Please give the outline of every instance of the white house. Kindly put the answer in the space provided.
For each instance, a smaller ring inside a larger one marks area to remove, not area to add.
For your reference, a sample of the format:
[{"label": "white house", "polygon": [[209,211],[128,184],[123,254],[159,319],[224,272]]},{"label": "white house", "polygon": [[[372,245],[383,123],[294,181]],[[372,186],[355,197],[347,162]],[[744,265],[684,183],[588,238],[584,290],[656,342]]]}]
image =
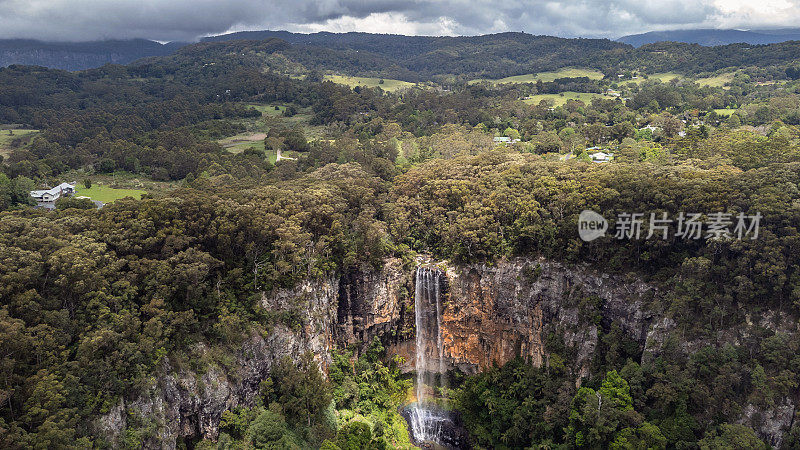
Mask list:
[{"label": "white house", "polygon": [[609,162],[613,158],[613,154],[600,151],[596,152],[589,155],[593,162],[600,163],[604,163]]},{"label": "white house", "polygon": [[515,143],[520,142],[520,139],[513,139],[509,137],[503,136],[498,136],[493,138],[495,144],[508,143]]},{"label": "white house", "polygon": [[30,195],[38,202],[43,203],[47,203],[54,202],[59,199],[63,195],[71,195],[75,193],[75,184],[62,183],[61,184],[53,188],[46,190],[38,190],[30,191]]}]

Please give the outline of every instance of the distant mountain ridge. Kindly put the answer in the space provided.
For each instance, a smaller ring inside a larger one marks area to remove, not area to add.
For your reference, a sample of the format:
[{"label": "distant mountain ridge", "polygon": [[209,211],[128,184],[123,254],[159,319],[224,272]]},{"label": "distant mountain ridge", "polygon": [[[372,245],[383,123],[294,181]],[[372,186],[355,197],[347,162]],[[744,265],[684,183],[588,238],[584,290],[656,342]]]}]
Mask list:
[{"label": "distant mountain ridge", "polygon": [[[516,32],[508,32],[475,36],[436,37],[432,36],[410,36],[355,32],[343,33],[322,32],[307,34],[278,31],[248,31],[204,38],[203,43],[277,38],[293,44],[292,56],[308,67],[323,69],[331,68],[336,61],[331,61],[331,57],[336,56],[339,62],[355,59],[370,59],[378,68],[396,64],[400,69],[393,73],[379,74],[375,73],[367,76],[383,76],[415,82],[414,77],[428,79],[433,76],[449,74],[469,75],[475,78],[500,78],[513,75],[558,69],[566,66],[595,67],[596,55],[607,52],[631,50],[629,45],[606,39],[565,38]],[[320,67],[319,62],[327,58],[327,67]],[[362,65],[359,70],[369,72],[369,66]],[[315,55],[313,61],[308,58],[309,54]]]},{"label": "distant mountain ridge", "polygon": [[[628,45],[606,39],[572,39],[512,32],[475,36],[444,37],[395,35],[357,32],[341,33],[319,32],[310,34],[266,30],[240,32],[203,38],[198,45],[238,41],[261,41],[276,39],[287,42],[291,47],[283,52],[294,62],[298,62],[309,68],[347,72],[355,63],[361,72],[385,72],[392,66],[391,76],[412,81],[442,73],[467,73],[483,76],[503,77],[520,73],[556,69],[567,64],[582,66],[591,65],[587,59],[598,52],[627,49]],[[97,67],[110,63],[127,64],[142,58],[169,55],[190,44],[184,43],[163,44],[145,39],[64,43],[14,39],[0,41],[0,67],[16,64],[23,65],[35,65],[74,71]]]},{"label": "distant mountain ridge", "polygon": [[[145,39],[63,43],[28,40],[0,40],[0,67],[14,64],[43,66],[57,69],[80,70],[97,67],[110,63],[125,64],[148,58],[172,55],[184,47],[188,52],[221,51],[230,43],[240,42],[239,47],[253,51],[249,64],[292,76],[316,72],[395,79],[413,82],[435,79],[449,83],[455,76],[463,79],[494,78],[556,70],[567,67],[595,69],[609,75],[621,70],[640,70],[651,73],[674,71],[688,74],[755,65],[782,65],[795,61],[800,53],[800,28],[792,29],[752,31],[728,30],[692,30],[656,32],[624,37],[618,40],[567,38],[512,32],[475,36],[440,37],[395,35],[357,32],[341,33],[320,32],[308,34],[283,31],[248,31],[208,37],[196,44],[178,43],[163,44]],[[282,46],[267,45],[269,51],[263,55],[257,54],[267,42],[283,42]]]},{"label": "distant mountain ridge", "polygon": [[[558,70],[567,67],[596,69],[610,76],[626,69],[656,73],[675,71],[684,74],[708,74],[724,69],[764,65],[784,65],[794,61],[800,53],[800,41],[790,41],[800,29],[766,30],[763,35],[780,42],[765,44],[741,43],[713,46],[679,42],[658,42],[635,47],[628,43],[603,39],[564,38],[509,32],[477,36],[442,37],[393,35],[366,33],[335,33],[323,32],[307,34],[278,31],[247,31],[205,38],[203,44],[219,44],[240,40],[255,42],[270,38],[288,42],[291,48],[281,51],[283,56],[309,70],[330,71],[347,75],[389,78],[410,81],[438,79],[446,83],[450,75],[464,79],[490,78],[497,79],[509,76]],[[742,41],[738,30],[731,40]],[[705,30],[720,37],[719,30]],[[696,37],[703,34],[703,30],[694,30]]]},{"label": "distant mountain ridge", "polygon": [[637,47],[658,42],[677,42],[698,44],[704,46],[716,46],[743,43],[755,45],[780,43],[780,42],[800,40],[800,28],[788,28],[772,30],[752,30],[748,31],[731,29],[708,29],[656,31],[625,36],[616,40]]},{"label": "distant mountain ridge", "polygon": [[[620,43],[606,39],[567,38],[518,32],[506,32],[473,36],[415,36],[358,32],[336,33],[329,32],[303,33],[264,30],[238,32],[203,38],[201,42],[218,42],[236,40],[261,40],[276,37],[292,44],[318,46],[339,49],[347,49],[372,52],[386,57],[407,59],[447,49],[452,50],[464,45],[481,46],[513,42],[519,46],[530,46],[535,47],[544,43],[558,43],[577,46],[588,49],[592,48],[608,50],[624,47]],[[509,55],[495,55],[501,57]]]},{"label": "distant mountain ridge", "polygon": [[0,67],[5,67],[13,64],[28,65],[35,65],[67,70],[80,70],[102,66],[107,63],[126,64],[143,57],[168,55],[187,44],[178,42],[165,44],[143,39],[94,41],[88,42],[49,42],[33,40],[13,39],[0,40]]}]

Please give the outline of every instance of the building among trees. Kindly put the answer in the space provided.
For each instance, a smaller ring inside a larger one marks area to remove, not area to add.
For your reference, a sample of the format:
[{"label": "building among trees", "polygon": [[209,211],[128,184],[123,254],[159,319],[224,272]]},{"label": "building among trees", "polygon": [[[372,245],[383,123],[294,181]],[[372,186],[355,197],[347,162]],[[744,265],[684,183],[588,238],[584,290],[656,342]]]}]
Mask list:
[{"label": "building among trees", "polygon": [[63,195],[71,195],[75,193],[75,183],[71,184],[67,183],[62,183],[53,188],[45,190],[34,190],[29,192],[31,196],[41,207],[43,202],[48,204],[53,203]]}]

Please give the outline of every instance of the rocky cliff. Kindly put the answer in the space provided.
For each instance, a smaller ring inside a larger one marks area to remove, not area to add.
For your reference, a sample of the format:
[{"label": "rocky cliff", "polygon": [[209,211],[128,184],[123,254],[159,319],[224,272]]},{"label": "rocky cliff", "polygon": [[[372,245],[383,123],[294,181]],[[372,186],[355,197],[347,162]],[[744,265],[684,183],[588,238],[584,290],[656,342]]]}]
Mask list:
[{"label": "rocky cliff", "polygon": [[[204,437],[214,439],[218,436],[218,426],[223,412],[241,405],[252,405],[259,390],[259,383],[268,376],[273,365],[285,356],[296,357],[314,345],[283,326],[277,326],[266,338],[255,333],[247,337],[241,345],[241,350],[230,365],[224,368],[209,361],[200,371],[174,365],[165,358],[159,374],[145,390],[130,398],[125,398],[94,424],[95,432],[113,447],[118,447],[127,429],[135,432],[143,447],[147,449],[174,449],[179,439]],[[211,350],[202,346],[193,352],[201,355]]]},{"label": "rocky cliff", "polygon": [[74,71],[98,67],[108,64],[127,64],[144,57],[166,55],[173,53],[186,43],[173,43],[163,44],[153,41],[141,39],[80,42],[48,42],[35,40],[15,39],[0,39],[0,67],[4,67],[14,64],[40,66]]},{"label": "rocky cliff", "polygon": [[446,350],[452,364],[467,372],[474,372],[493,364],[501,365],[517,356],[522,356],[536,366],[544,365],[547,355],[543,338],[548,333],[559,332],[567,345],[576,349],[578,370],[584,376],[588,370],[587,362],[597,344],[598,328],[602,321],[616,323],[644,349],[647,332],[653,317],[647,306],[656,294],[656,289],[641,281],[612,277],[584,269],[569,268],[559,263],[519,259],[490,266],[475,265],[447,268],[449,284],[447,307],[443,319],[443,332]]},{"label": "rocky cliff", "polygon": [[[374,336],[395,341],[402,339],[399,333],[404,320],[407,291],[413,272],[403,268],[400,260],[388,260],[381,271],[367,267],[342,274],[331,274],[315,280],[306,281],[293,288],[264,292],[261,299],[263,307],[274,312],[298,312],[302,320],[299,329],[279,324],[264,333],[253,332],[243,340],[234,354],[227,356],[227,364],[222,368],[214,356],[214,349],[201,346],[191,350],[194,355],[210,354],[207,360],[201,361],[202,370],[194,370],[191,365],[173,365],[167,357],[158,374],[147,388],[129,398],[125,398],[93,424],[95,433],[112,446],[118,446],[127,429],[137,429],[144,448],[175,448],[180,439],[217,438],[219,422],[223,412],[241,405],[252,406],[259,389],[259,383],[268,376],[273,364],[287,356],[295,358],[311,350],[323,371],[327,369],[333,346],[355,346],[357,350]],[[413,330],[405,330],[406,336],[413,338]]]},{"label": "rocky cliff", "polygon": [[[546,344],[547,336],[556,336],[570,357],[566,359],[578,385],[583,377],[588,376],[601,331],[616,327],[635,348],[639,358],[656,356],[674,324],[657,309],[659,289],[633,276],[612,276],[589,267],[568,265],[541,259],[514,259],[493,264],[455,265],[425,262],[443,272],[441,329],[445,366],[471,374],[521,355],[537,367],[550,364],[551,353]],[[165,364],[161,373],[146,392],[124,401],[97,422],[98,431],[112,441],[118,439],[131,417],[153,428],[144,446],[173,448],[178,437],[217,438],[220,414],[238,405],[252,405],[260,381],[268,375],[273,363],[286,355],[294,357],[311,350],[324,371],[329,363],[333,345],[360,349],[377,335],[386,345],[389,353],[404,356],[406,372],[414,370],[414,266],[392,259],[380,269],[366,267],[305,282],[295,287],[262,294],[262,306],[273,311],[300,311],[303,325],[295,330],[276,325],[266,336],[255,334],[244,340],[232,363],[223,368],[211,366],[202,373]],[[776,446],[794,418],[795,404],[790,399],[771,412],[748,407],[740,420],[758,429],[763,437]],[[703,343],[687,343],[686,352]],[[741,330],[729,334],[734,341]]]}]

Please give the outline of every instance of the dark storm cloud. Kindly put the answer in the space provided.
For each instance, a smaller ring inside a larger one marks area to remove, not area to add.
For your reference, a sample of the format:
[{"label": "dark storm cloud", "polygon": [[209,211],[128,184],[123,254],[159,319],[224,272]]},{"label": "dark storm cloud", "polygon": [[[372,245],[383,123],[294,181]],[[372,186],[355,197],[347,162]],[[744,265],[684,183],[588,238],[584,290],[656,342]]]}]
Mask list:
[{"label": "dark storm cloud", "polygon": [[78,40],[141,37],[160,40],[192,40],[204,35],[247,29],[287,29],[295,31],[349,31],[354,30],[409,34],[479,34],[504,31],[524,31],[537,34],[614,37],[625,34],[656,29],[703,27],[761,27],[793,25],[800,19],[799,0],[763,0],[754,6],[747,0],[530,0],[508,1],[460,0],[377,0],[373,1],[355,0],[228,0],[0,0],[0,38],[33,38],[53,40]]}]

